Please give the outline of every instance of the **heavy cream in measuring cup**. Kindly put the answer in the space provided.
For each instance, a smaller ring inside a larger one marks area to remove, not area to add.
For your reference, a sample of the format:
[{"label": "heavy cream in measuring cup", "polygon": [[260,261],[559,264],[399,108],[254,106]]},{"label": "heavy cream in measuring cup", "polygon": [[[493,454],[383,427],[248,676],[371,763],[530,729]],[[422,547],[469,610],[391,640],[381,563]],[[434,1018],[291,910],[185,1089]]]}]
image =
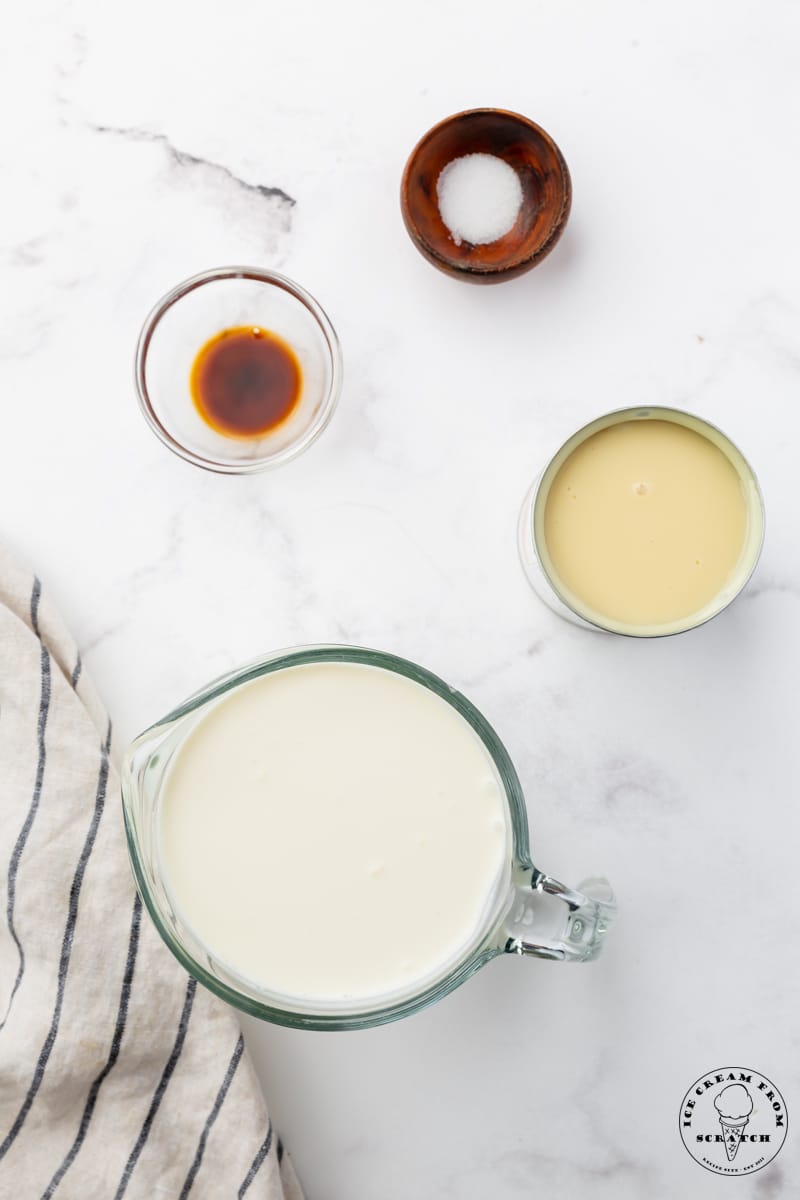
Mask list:
[{"label": "heavy cream in measuring cup", "polygon": [[160,809],[160,851],[166,883],[176,909],[213,956],[264,990],[313,1003],[359,1002],[421,989],[445,974],[475,946],[506,896],[511,850],[510,824],[505,794],[493,760],[472,727],[452,706],[423,685],[383,667],[329,661],[279,669],[230,692],[203,716],[176,753],[163,782]]}]

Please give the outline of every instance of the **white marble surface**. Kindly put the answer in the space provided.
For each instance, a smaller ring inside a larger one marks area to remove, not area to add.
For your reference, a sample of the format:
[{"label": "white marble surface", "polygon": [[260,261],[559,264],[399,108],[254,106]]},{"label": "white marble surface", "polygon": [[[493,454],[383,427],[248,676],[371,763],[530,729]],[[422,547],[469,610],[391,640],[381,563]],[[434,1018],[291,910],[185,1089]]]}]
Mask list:
[{"label": "white marble surface", "polygon": [[[79,639],[124,740],[214,674],[262,651],[297,642],[339,640],[378,646],[419,660],[470,694],[506,740],[528,793],[536,863],[570,883],[599,870],[613,879],[622,911],[602,961],[587,968],[517,960],[497,962],[441,1005],[407,1022],[364,1034],[324,1035],[248,1026],[268,1097],[312,1200],[522,1200],[545,1191],[568,1200],[673,1200],[677,1196],[795,1197],[800,1175],[797,734],[800,567],[797,545],[800,331],[798,7],[735,2],[458,4],[172,3],[41,2],[5,13],[0,66],[0,397],[0,533],[44,575]],[[706,629],[646,644],[585,633],[560,622],[531,595],[515,557],[515,515],[530,479],[563,437],[603,409],[640,402],[683,405],[719,423],[744,449],[761,477],[769,519],[765,555],[748,593]],[[153,300],[186,273],[235,260],[281,268],[318,295],[342,337],[347,382],[335,421],[310,453],[281,471],[245,480],[208,476],[170,455],[143,424],[132,393],[131,360],[139,324]],[[407,241],[396,202],[400,172],[416,137],[445,114],[482,103],[518,109],[542,123],[559,142],[574,175],[574,212],[561,245],[533,274],[495,289],[470,288],[437,275]],[[678,1104],[693,1078],[726,1062],[753,1066],[779,1084],[790,1108],[789,1139],[776,1163],[748,1181],[722,1181],[693,1164],[677,1138]]]}]

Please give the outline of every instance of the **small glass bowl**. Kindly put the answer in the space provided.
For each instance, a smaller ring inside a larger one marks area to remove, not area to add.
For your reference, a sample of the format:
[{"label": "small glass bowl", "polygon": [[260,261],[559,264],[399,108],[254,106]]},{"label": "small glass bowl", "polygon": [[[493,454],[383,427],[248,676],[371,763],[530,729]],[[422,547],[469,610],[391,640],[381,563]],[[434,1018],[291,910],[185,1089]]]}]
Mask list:
[{"label": "small glass bowl", "polygon": [[[158,302],[145,320],[136,350],[135,377],[140,408],[152,430],[168,448],[187,461],[205,469],[226,474],[254,473],[287,462],[309,447],[329,423],[340,394],[343,366],[338,338],[324,311],[307,291],[280,273],[248,267],[223,267],[202,272],[175,286]],[[215,431],[199,415],[190,392],[190,373],[195,357],[208,340],[225,329],[240,326],[260,327],[280,336],[294,349],[302,368],[302,391],[296,407],[280,425],[259,438],[234,438]]]}]

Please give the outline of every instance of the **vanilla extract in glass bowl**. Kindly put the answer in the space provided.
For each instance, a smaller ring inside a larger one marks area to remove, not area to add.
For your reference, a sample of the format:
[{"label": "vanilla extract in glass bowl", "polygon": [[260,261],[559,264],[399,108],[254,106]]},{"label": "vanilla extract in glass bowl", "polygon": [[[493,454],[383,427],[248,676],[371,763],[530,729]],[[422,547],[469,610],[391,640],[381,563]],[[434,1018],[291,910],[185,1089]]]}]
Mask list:
[{"label": "vanilla extract in glass bowl", "polygon": [[288,461],[310,446],[328,425],[341,392],[342,362],[338,338],[324,310],[304,288],[278,273],[249,267],[224,267],[203,272],[176,285],[155,306],[144,323],[136,351],[135,376],[140,407],[150,428],[169,449],[190,463],[212,471],[229,474],[255,473]]},{"label": "vanilla extract in glass bowl", "polygon": [[224,436],[240,438],[262,437],[287,419],[296,406],[302,389],[302,369],[294,351],[284,340],[269,331],[254,327],[241,326],[223,330],[210,339],[198,352],[191,371],[190,386],[193,401],[200,415],[209,426]]}]

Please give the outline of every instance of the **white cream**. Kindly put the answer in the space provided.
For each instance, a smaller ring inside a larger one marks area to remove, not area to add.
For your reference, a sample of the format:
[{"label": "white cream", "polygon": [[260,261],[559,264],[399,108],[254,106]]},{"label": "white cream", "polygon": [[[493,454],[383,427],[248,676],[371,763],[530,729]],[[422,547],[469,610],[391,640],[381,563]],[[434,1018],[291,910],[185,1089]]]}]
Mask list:
[{"label": "white cream", "polygon": [[492,759],[467,721],[435,693],[393,671],[361,664],[325,662],[282,669],[236,689],[209,711],[179,748],[165,778],[161,800],[161,853],[167,884],[177,908],[212,954],[271,993],[318,1003],[368,1001],[416,989],[442,976],[476,943],[509,875],[510,831],[505,795]]}]

